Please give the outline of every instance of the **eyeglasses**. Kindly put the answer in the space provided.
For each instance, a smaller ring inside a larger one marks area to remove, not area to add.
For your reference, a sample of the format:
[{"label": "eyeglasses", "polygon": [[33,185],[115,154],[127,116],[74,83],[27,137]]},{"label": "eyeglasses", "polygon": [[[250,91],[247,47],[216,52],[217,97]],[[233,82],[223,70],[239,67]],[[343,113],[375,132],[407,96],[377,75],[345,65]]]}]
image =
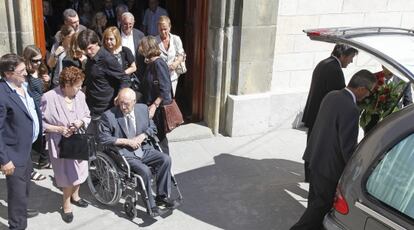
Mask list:
[{"label": "eyeglasses", "polygon": [[26,68],[24,68],[20,70],[14,70],[13,72],[18,75],[22,75],[26,70]]},{"label": "eyeglasses", "polygon": [[41,64],[42,60],[43,59],[31,59],[31,63],[36,64]]}]

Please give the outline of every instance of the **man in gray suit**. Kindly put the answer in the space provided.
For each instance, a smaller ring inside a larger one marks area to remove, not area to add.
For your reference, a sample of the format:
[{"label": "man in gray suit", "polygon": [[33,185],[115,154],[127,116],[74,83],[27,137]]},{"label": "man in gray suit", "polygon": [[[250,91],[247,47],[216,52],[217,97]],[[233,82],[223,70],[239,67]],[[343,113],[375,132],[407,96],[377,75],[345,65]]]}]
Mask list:
[{"label": "man in gray suit", "polygon": [[291,229],[294,230],[323,229],[322,222],[325,215],[332,207],[337,184],[346,164],[352,155],[357,144],[359,117],[359,110],[356,102],[362,100],[370,94],[376,82],[375,76],[367,70],[361,70],[354,75],[345,89],[332,91],[325,96],[321,103],[316,120],[305,151],[304,160],[310,163],[310,181],[308,199],[308,206],[301,218]]},{"label": "man in gray suit", "polygon": [[121,30],[122,46],[125,46],[129,48],[132,52],[135,58],[138,54],[137,50],[140,42],[144,35],[140,30],[134,28],[135,20],[134,16],[131,12],[126,12],[122,14],[121,19]]},{"label": "man in gray suit", "polygon": [[[143,179],[147,190],[150,203],[153,216],[159,216],[161,212],[157,205],[163,205],[168,208],[172,208],[176,205],[175,201],[169,198],[171,187],[171,160],[169,156],[155,149],[150,143],[148,138],[156,138],[156,127],[152,120],[149,119],[148,108],[145,104],[136,104],[136,96],[134,91],[128,87],[120,90],[118,95],[115,99],[115,107],[103,113],[99,127],[99,132],[98,137],[102,144],[116,146],[120,154],[124,156],[130,165],[131,170],[139,174]],[[157,169],[156,181],[157,187],[155,202],[151,190],[151,180],[152,174],[149,166]]]}]

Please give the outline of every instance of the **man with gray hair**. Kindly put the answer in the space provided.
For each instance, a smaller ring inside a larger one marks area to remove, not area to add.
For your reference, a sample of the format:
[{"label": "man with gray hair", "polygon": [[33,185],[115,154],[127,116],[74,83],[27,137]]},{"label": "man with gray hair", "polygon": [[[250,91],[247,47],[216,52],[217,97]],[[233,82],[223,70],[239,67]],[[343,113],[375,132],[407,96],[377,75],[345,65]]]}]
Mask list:
[{"label": "man with gray hair", "polygon": [[121,19],[121,30],[122,46],[125,46],[129,48],[132,52],[135,58],[137,55],[137,50],[140,42],[144,35],[140,30],[134,28],[135,19],[134,18],[133,14],[129,12],[126,12],[122,14]]},{"label": "man with gray hair", "polygon": [[[75,10],[68,8],[70,9],[66,9],[63,13],[64,24],[67,25],[71,26],[75,31],[75,33],[81,32],[82,31],[86,29],[87,28],[79,23],[79,18],[77,13]],[[60,31],[58,31],[55,36],[55,41],[60,41]]]}]

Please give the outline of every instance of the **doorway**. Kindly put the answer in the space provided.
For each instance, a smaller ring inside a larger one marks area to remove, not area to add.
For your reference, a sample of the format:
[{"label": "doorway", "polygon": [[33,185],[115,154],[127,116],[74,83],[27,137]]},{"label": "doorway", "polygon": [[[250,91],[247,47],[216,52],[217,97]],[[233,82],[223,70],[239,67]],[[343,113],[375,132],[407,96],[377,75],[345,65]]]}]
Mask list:
[{"label": "doorway", "polygon": [[[186,58],[187,74],[180,76],[177,88],[176,99],[180,107],[187,122],[198,122],[203,120],[205,71],[205,51],[207,44],[208,12],[208,0],[159,0],[159,5],[167,10],[172,23],[171,33],[178,35],[182,39],[185,52],[186,52]],[[53,15],[53,20],[56,24],[53,28],[53,35],[63,23],[62,16],[64,9],[69,8],[75,4],[86,0],[46,0],[50,4]],[[139,0],[135,0],[136,11],[138,15],[143,15],[144,10],[148,7],[148,1]],[[36,39],[36,45],[45,50],[44,38],[44,31],[34,30],[34,37],[43,37],[43,39]],[[43,14],[41,10],[36,10],[33,15],[33,23],[37,24],[41,24],[39,14]],[[102,8],[102,0],[88,0],[94,4],[94,9],[98,9]],[[32,8],[41,9],[42,0],[32,1]],[[113,0],[114,5],[120,2],[129,2],[120,0]],[[141,19],[136,20],[140,25]],[[36,29],[40,26],[34,26]]]}]

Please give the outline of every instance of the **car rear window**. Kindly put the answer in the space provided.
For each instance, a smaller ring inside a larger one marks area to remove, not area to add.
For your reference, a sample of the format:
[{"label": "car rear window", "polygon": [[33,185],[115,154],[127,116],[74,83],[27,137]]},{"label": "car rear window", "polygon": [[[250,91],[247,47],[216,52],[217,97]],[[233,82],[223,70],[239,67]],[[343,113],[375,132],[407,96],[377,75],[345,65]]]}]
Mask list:
[{"label": "car rear window", "polygon": [[388,205],[402,213],[414,219],[414,134],[412,134],[404,139],[396,145],[389,151],[388,151],[384,157],[375,168],[367,181],[366,188],[369,194],[387,205]]}]

